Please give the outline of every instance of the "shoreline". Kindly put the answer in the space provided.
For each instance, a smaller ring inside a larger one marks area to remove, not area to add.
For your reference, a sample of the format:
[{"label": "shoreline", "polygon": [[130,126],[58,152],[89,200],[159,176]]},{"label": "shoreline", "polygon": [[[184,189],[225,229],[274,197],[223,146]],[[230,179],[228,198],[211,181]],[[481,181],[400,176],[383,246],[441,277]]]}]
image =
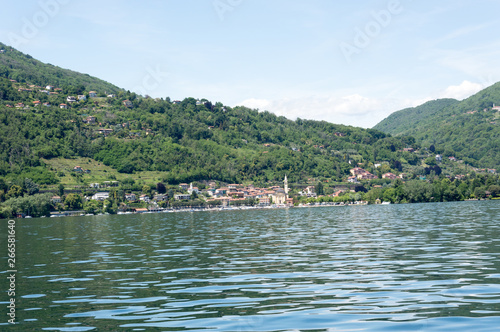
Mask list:
[{"label": "shoreline", "polygon": [[[194,208],[170,209],[162,209],[134,212],[136,211],[118,212],[115,214],[106,213],[92,214],[81,211],[52,212],[50,216],[52,218],[57,217],[74,217],[93,216],[116,215],[132,215],[166,213],[183,213],[190,212],[188,213],[201,212],[224,212],[231,211],[254,210],[271,210],[297,208],[301,209],[306,208],[337,207],[361,206],[374,205],[400,205],[395,203],[385,204],[370,204],[364,200],[360,202],[357,202],[345,204],[339,203],[317,203],[309,205],[307,204],[303,204],[296,206],[277,205],[263,206],[253,206],[231,207]],[[26,216],[22,218],[11,218],[15,219],[47,218],[48,216],[34,217],[30,216]],[[468,199],[461,202],[465,202],[486,201],[480,199]],[[418,203],[405,203],[408,204],[420,204]]]}]

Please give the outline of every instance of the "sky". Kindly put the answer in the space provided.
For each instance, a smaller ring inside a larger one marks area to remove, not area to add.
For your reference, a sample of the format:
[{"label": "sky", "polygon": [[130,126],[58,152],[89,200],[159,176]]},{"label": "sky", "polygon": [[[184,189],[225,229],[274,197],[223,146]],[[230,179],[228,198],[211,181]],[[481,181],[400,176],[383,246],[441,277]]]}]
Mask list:
[{"label": "sky", "polygon": [[500,80],[500,33],[500,0],[453,1],[379,0],[344,1],[320,0],[103,0],[33,0],[13,1],[1,0],[0,41],[45,62],[98,77],[125,89],[153,97],[180,100],[188,97],[203,98],[230,106],[242,105],[294,119],[312,119],[367,128],[374,126],[393,112],[439,98],[464,99]]}]

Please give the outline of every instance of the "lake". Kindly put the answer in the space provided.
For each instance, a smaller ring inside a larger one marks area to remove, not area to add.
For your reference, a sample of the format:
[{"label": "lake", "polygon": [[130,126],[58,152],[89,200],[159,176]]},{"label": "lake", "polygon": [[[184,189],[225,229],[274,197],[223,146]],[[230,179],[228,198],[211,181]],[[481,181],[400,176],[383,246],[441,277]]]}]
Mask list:
[{"label": "lake", "polygon": [[[97,216],[16,220],[16,326],[8,326],[6,312],[9,299],[5,290],[2,296],[0,330],[39,331],[456,331],[497,331],[500,323],[500,201],[425,204],[304,208],[291,209]],[[8,289],[7,256],[7,220],[2,220],[0,246],[2,253],[2,289]]]}]

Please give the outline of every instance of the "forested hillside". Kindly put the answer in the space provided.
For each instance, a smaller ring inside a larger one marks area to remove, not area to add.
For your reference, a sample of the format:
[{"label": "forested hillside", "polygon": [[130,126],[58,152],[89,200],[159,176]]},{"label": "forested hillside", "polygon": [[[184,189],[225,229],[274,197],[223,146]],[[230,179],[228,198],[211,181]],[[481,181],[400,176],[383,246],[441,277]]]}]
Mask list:
[{"label": "forested hillside", "polygon": [[394,135],[398,135],[411,130],[415,129],[415,126],[419,126],[435,120],[435,118],[440,116],[445,108],[458,104],[459,102],[454,99],[439,99],[437,100],[429,101],[422,105],[413,108],[409,108],[395,112],[374,127],[375,129]]},{"label": "forested hillside", "polygon": [[[167,184],[206,179],[212,179],[230,182],[257,181],[262,183],[282,178],[287,173],[291,181],[305,181],[309,178],[319,177],[341,181],[357,163],[373,163],[379,160],[386,161],[413,160],[402,149],[413,145],[414,140],[408,137],[392,138],[380,131],[299,119],[294,121],[266,112],[260,112],[242,107],[232,108],[203,99],[188,98],[182,101],[146,98],[114,87],[97,79],[41,63],[3,45],[7,52],[0,54],[0,158],[0,175],[11,179],[28,177],[39,183],[57,183],[59,174],[45,167],[44,159],[85,157],[101,162],[121,172],[130,174],[143,171],[161,171]],[[103,90],[117,92],[104,96]],[[45,90],[49,84],[54,90]]]},{"label": "forested hillside", "polygon": [[415,138],[420,145],[427,147],[434,145],[446,156],[455,155],[470,164],[475,166],[496,168],[500,167],[500,107],[500,82],[461,102],[448,99],[429,102],[421,106],[396,112],[378,124],[373,128],[395,135],[409,135]]},{"label": "forested hillside", "polygon": [[0,54],[0,77],[11,79],[21,83],[27,83],[44,87],[47,85],[52,85],[61,88],[65,93],[76,94],[80,94],[86,91],[94,90],[99,91],[103,97],[105,92],[109,94],[116,93],[121,89],[109,83],[94,77],[52,65],[43,63],[4,44],[0,43],[0,50],[4,50],[4,53]]}]

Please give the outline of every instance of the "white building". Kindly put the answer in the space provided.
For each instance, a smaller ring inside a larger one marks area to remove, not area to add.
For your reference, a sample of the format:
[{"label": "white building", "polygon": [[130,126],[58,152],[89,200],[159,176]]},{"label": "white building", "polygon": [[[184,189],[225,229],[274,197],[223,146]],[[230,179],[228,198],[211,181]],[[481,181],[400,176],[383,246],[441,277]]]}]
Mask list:
[{"label": "white building", "polygon": [[96,200],[103,201],[109,198],[109,192],[101,192],[94,194],[91,198],[92,200]]},{"label": "white building", "polygon": [[178,194],[174,196],[175,200],[189,200],[191,199],[191,195],[185,194]]},{"label": "white building", "polygon": [[190,186],[188,190],[187,190],[189,194],[192,194],[194,192],[197,194],[199,194],[199,188],[197,187],[193,187],[192,183],[190,183]]}]

